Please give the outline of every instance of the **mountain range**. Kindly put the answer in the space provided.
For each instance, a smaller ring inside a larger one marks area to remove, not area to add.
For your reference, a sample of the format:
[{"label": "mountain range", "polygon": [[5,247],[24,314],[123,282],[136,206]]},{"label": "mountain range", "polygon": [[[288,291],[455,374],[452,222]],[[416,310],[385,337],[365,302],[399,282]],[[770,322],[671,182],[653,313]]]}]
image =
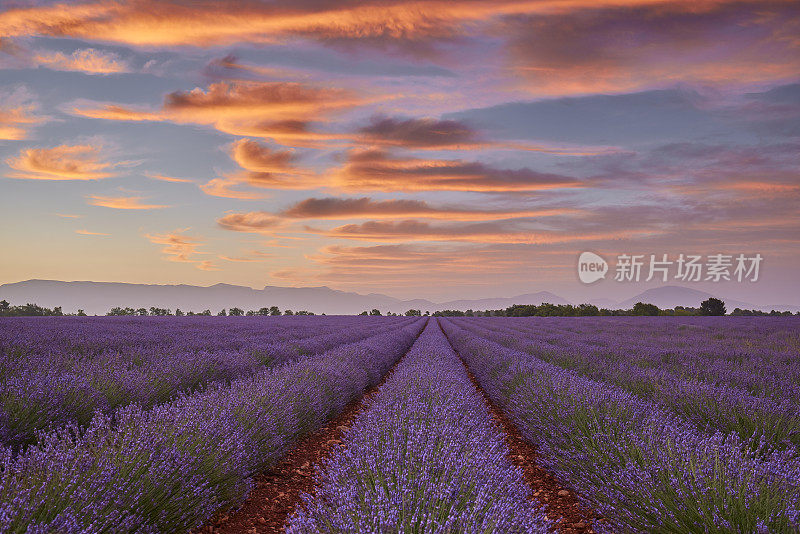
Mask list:
[{"label": "mountain range", "polygon": [[[404,300],[376,293],[366,294],[336,290],[326,287],[289,287],[267,286],[262,289],[226,284],[218,284],[211,286],[134,284],[109,282],[36,280],[29,280],[0,285],[0,297],[14,305],[33,303],[49,308],[60,306],[67,312],[74,312],[80,308],[90,315],[103,315],[115,306],[138,308],[156,307],[198,312],[207,309],[215,312],[235,306],[245,310],[276,306],[281,309],[302,310],[330,314],[355,314],[376,308],[384,312],[402,313],[411,308],[422,311],[503,309],[514,304],[539,304],[546,302],[557,304],[570,304],[568,300],[547,291],[504,297],[453,300],[444,302],[434,302],[424,299]],[[628,309],[639,301],[652,303],[662,308],[671,308],[677,305],[697,307],[701,301],[713,295],[706,292],[679,286],[666,286],[647,290],[629,299],[616,303],[607,299],[597,299],[594,303],[600,307]],[[800,311],[800,307],[788,305],[762,306],[723,298],[729,310],[736,308]]]}]

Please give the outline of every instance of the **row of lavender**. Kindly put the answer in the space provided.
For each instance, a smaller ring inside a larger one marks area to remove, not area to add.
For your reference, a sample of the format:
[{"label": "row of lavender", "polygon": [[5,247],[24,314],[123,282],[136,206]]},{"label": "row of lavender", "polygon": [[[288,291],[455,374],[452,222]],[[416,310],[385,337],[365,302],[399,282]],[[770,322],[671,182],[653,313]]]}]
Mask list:
[{"label": "row of lavender", "polygon": [[[789,318],[774,321],[756,318],[728,318],[728,322],[698,318],[678,325],[669,319],[657,321],[645,319],[633,324],[623,321],[590,319],[567,322],[563,320],[477,321],[455,321],[461,326],[501,344],[597,380],[606,381],[653,402],[709,431],[736,432],[744,442],[750,442],[755,450],[762,438],[769,448],[800,447],[800,358],[800,320]],[[759,387],[748,387],[765,377],[784,382],[782,389],[767,391]],[[674,330],[675,326],[692,326],[691,329]],[[730,372],[734,364],[738,372]]]},{"label": "row of lavender", "polygon": [[[752,447],[736,434],[705,430],[670,411],[661,404],[636,395],[616,385],[586,377],[523,352],[503,346],[475,333],[477,321],[441,322],[450,341],[466,361],[487,393],[510,415],[527,439],[537,444],[547,467],[587,498],[609,523],[594,526],[600,530],[634,532],[710,532],[715,533],[796,532],[800,527],[800,462],[794,449],[772,450],[764,440]],[[624,346],[629,339],[620,337],[618,343]]]},{"label": "row of lavender", "polygon": [[279,460],[302,435],[319,427],[376,382],[408,350],[425,324],[422,318],[405,326],[355,343],[338,347],[316,357],[306,357],[183,397],[145,411],[136,404],[117,410],[113,418],[98,413],[85,430],[68,427],[42,435],[36,444],[15,455],[9,447],[0,451],[0,532],[52,532],[75,533],[104,532],[180,532],[198,526],[218,509],[240,502],[251,488],[251,476]]},{"label": "row of lavender", "polygon": [[756,396],[772,397],[779,400],[800,398],[800,360],[796,357],[800,351],[800,320],[791,317],[781,318],[709,317],[645,318],[616,317],[611,319],[579,318],[571,321],[564,318],[518,318],[507,320],[500,318],[488,318],[475,322],[499,331],[504,329],[518,337],[534,338],[562,352],[569,347],[583,345],[582,349],[615,357],[625,354],[634,359],[639,367],[656,368],[710,383],[741,388]]},{"label": "row of lavender", "polygon": [[187,393],[207,387],[210,383],[228,381],[250,375],[265,367],[279,364],[309,354],[317,354],[346,343],[356,342],[381,332],[389,331],[410,323],[411,319],[360,320],[348,317],[294,318],[215,318],[25,318],[5,319],[0,322],[0,444],[21,445],[34,442],[36,431],[69,423],[86,425],[97,411],[108,413],[133,402],[147,408],[167,401],[179,393]]},{"label": "row of lavender", "polygon": [[463,365],[451,347],[434,319],[345,435],[341,446],[316,480],[317,491],[314,496],[305,495],[306,507],[290,519],[287,531],[295,533],[405,532],[522,533],[543,533],[551,531],[552,525],[531,500],[520,470],[508,460],[509,451],[480,394],[470,381]]}]

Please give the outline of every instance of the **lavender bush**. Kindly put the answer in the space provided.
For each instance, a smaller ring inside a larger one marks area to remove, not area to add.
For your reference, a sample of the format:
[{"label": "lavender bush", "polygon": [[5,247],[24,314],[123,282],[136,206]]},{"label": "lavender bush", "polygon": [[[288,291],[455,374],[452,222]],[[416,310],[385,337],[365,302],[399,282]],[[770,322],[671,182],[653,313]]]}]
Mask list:
[{"label": "lavender bush", "polygon": [[[637,330],[626,323],[619,330],[625,334],[625,342],[621,344],[614,319],[607,321],[605,333],[595,333],[599,319],[577,320],[570,323],[549,319],[527,320],[502,323],[482,321],[454,321],[461,327],[506,346],[594,379],[612,383],[643,398],[657,403],[676,414],[694,422],[702,429],[727,433],[736,432],[744,443],[758,444],[763,436],[768,448],[800,447],[800,397],[793,397],[785,391],[772,395],[760,395],[744,386],[737,373],[730,379],[719,365],[713,366],[714,358],[734,360],[737,347],[730,346],[727,353],[720,341],[716,341],[713,352],[694,332],[670,339],[653,335],[654,325],[651,319],[643,319]],[[788,370],[800,361],[800,352],[791,357],[792,339],[797,332],[789,326],[800,326],[800,321],[791,318],[782,321],[785,326],[770,337],[775,353],[771,359],[767,355],[753,356],[757,361],[770,360],[762,368],[777,365]],[[738,332],[749,330],[750,323],[769,321],[770,319],[735,319]],[[542,333],[524,327],[542,323]],[[783,340],[783,351],[779,349],[776,339]],[[751,346],[765,342],[756,337]],[[756,375],[764,372],[753,369],[750,373]],[[713,379],[709,368],[716,369]],[[731,329],[726,324],[721,331]],[[708,336],[704,328],[701,335]]]},{"label": "lavender bush", "polygon": [[133,402],[147,408],[167,401],[180,392],[188,393],[218,381],[222,382],[250,375],[269,365],[276,365],[306,355],[321,353],[344,343],[354,342],[407,325],[410,319],[381,318],[360,322],[348,317],[300,318],[154,318],[38,318],[0,319],[0,443],[18,446],[35,441],[36,431],[69,423],[85,426],[98,410],[107,413]]},{"label": "lavender bush", "polygon": [[596,381],[482,338],[448,321],[443,321],[443,327],[453,345],[466,360],[488,394],[501,405],[518,425],[527,439],[537,443],[547,466],[582,494],[610,521],[607,529],[637,532],[709,532],[713,533],[796,532],[800,526],[800,463],[794,450],[770,451],[763,439],[753,445],[743,443],[737,433],[704,432],[656,403],[645,400],[611,384]]},{"label": "lavender bush", "polygon": [[0,449],[0,532],[49,532],[72,533],[117,532],[179,532],[198,526],[216,510],[240,502],[250,489],[250,476],[279,460],[300,436],[320,426],[377,381],[409,348],[425,323],[418,319],[403,328],[331,350],[320,356],[303,358],[189,395],[147,410],[135,404],[121,409],[112,417],[98,413],[84,430],[73,425],[41,435],[38,443],[15,455],[10,448]]},{"label": "lavender bush", "polygon": [[483,398],[470,381],[463,365],[444,337],[436,321],[432,320],[407,355],[345,435],[342,444],[317,481],[318,490],[315,496],[304,495],[307,511],[300,511],[290,519],[287,531],[295,533],[411,532],[422,533],[480,533],[493,532],[546,533],[552,526],[544,514],[531,500],[520,471],[508,461],[509,451],[497,426],[493,423]]}]

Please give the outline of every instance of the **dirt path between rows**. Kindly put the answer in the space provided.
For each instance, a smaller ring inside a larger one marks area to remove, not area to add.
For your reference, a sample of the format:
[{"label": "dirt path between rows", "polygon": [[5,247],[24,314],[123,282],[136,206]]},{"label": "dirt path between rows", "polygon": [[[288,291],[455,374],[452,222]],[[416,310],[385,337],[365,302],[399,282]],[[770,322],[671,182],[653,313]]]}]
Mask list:
[{"label": "dirt path between rows", "polygon": [[298,506],[302,506],[301,497],[303,493],[314,494],[314,479],[316,472],[325,461],[336,453],[343,434],[351,425],[357,415],[362,412],[370,399],[392,374],[399,363],[405,358],[405,353],[383,377],[379,383],[365,392],[363,396],[352,401],[346,406],[340,415],[312,433],[300,439],[296,445],[281,462],[269,470],[255,477],[255,486],[245,501],[235,510],[217,514],[207,524],[192,533],[197,534],[208,533],[221,534],[276,534],[285,532],[285,522]]},{"label": "dirt path between rows", "polygon": [[[564,534],[595,533],[591,525],[600,519],[599,515],[580,503],[575,492],[562,484],[549,472],[542,467],[538,461],[538,455],[535,445],[525,440],[516,425],[495,404],[484,391],[464,360],[451,344],[451,346],[461,360],[471,381],[483,397],[493,419],[503,434],[510,451],[509,459],[513,464],[522,469],[525,480],[531,489],[533,498],[544,506],[545,512],[550,519],[557,522],[557,532]],[[449,340],[442,330],[444,337]]]}]

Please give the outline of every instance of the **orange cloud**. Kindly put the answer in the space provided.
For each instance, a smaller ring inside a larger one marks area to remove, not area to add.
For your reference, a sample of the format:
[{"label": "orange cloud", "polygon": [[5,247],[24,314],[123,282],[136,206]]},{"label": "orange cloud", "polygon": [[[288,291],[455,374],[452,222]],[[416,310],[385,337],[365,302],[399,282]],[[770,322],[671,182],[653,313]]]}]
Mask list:
[{"label": "orange cloud", "polygon": [[527,191],[581,187],[581,182],[574,178],[553,174],[536,172],[529,169],[510,170],[494,168],[481,163],[456,160],[422,159],[392,156],[384,151],[376,149],[354,150],[349,153],[347,163],[333,174],[333,185],[346,191],[465,191],[494,192]]},{"label": "orange cloud", "polygon": [[218,179],[226,185],[231,185],[235,183],[246,183],[253,186],[277,189],[309,189],[327,185],[327,180],[296,168],[292,165],[296,157],[292,151],[276,151],[249,139],[242,139],[232,144],[230,154],[231,158],[247,172],[229,175],[224,179]]},{"label": "orange cloud", "polygon": [[18,157],[6,159],[6,163],[12,168],[18,171],[5,176],[18,179],[56,180],[96,180],[113,176],[109,170],[118,165],[101,160],[99,147],[88,145],[61,145],[56,147],[47,149],[23,149]]},{"label": "orange cloud", "polygon": [[109,74],[130,72],[129,66],[116,54],[97,50],[91,48],[82,50],[77,50],[69,55],[59,52],[43,52],[33,55],[32,62],[54,70],[69,71],[77,71],[92,74]]},{"label": "orange cloud", "polygon": [[399,3],[395,5],[342,5],[337,3],[309,5],[297,4],[291,7],[269,6],[251,2],[238,4],[235,10],[224,4],[209,2],[187,4],[176,0],[157,2],[150,0],[141,0],[113,3],[89,2],[71,5],[60,4],[48,6],[12,9],[0,14],[0,33],[9,36],[38,35],[67,36],[138,45],[180,45],[205,46],[243,42],[269,42],[283,36],[307,34],[321,39],[339,37],[413,37],[451,33],[451,22],[480,19],[495,13],[512,12],[524,9],[525,3],[511,2],[496,3],[470,2],[455,4],[436,2]]},{"label": "orange cloud", "polygon": [[127,121],[165,121],[215,126],[218,130],[236,135],[253,135],[261,137],[275,137],[284,141],[295,138],[309,140],[320,136],[307,131],[307,122],[337,110],[361,105],[364,101],[350,92],[340,89],[285,82],[239,82],[215,82],[206,89],[196,88],[190,91],[178,91],[167,95],[160,110],[142,110],[111,104],[93,107],[88,104],[73,107],[72,113],[91,118]]},{"label": "orange cloud", "polygon": [[290,151],[274,151],[256,142],[249,139],[242,139],[233,143],[231,150],[231,158],[243,168],[247,170],[258,172],[284,172],[292,170],[291,163],[295,159],[295,155]]},{"label": "orange cloud", "polygon": [[144,197],[112,197],[93,195],[89,195],[89,199],[88,203],[91,205],[116,209],[127,210],[147,210],[172,207],[167,205],[145,204],[141,202]]},{"label": "orange cloud", "polygon": [[234,178],[215,178],[204,184],[199,185],[199,188],[208,195],[224,198],[243,200],[258,200],[267,197],[261,193],[244,191],[233,189],[236,185],[242,183],[242,180]]},{"label": "orange cloud", "polygon": [[166,245],[161,251],[168,256],[169,261],[182,262],[192,262],[197,261],[190,257],[197,253],[197,249],[202,243],[195,238],[185,235],[181,229],[174,232],[159,234],[146,234],[145,237],[155,244]]},{"label": "orange cloud", "polygon": [[218,258],[226,261],[238,263],[245,263],[256,262],[260,260],[254,258],[240,257],[232,257],[224,255],[219,255]]},{"label": "orange cloud", "polygon": [[263,251],[252,250],[244,256],[238,256],[234,257],[225,255],[218,255],[219,258],[225,261],[243,263],[261,262],[269,258],[273,258],[274,254],[262,252]]},{"label": "orange cloud", "polygon": [[33,106],[17,106],[15,107],[0,107],[0,140],[24,140],[27,136],[27,126],[37,124],[44,120],[31,114],[33,110]]},{"label": "orange cloud", "polygon": [[304,36],[324,41],[347,39],[414,41],[429,38],[447,38],[473,28],[473,23],[507,15],[534,13],[544,14],[580,11],[589,8],[644,5],[673,5],[696,10],[699,4],[685,0],[579,0],[566,2],[562,0],[524,0],[447,2],[440,0],[420,0],[378,4],[366,2],[302,2],[284,6],[254,2],[238,3],[235,10],[225,3],[207,2],[188,3],[178,0],[128,0],[116,2],[90,2],[10,9],[0,15],[0,33],[7,36],[44,35],[81,38],[143,46],[154,45],[177,45],[206,46],[244,42],[270,42],[295,36]]},{"label": "orange cloud", "polygon": [[342,134],[333,134],[317,132],[312,129],[311,122],[307,120],[284,120],[276,121],[267,119],[265,120],[241,121],[233,123],[227,122],[220,122],[215,126],[221,131],[232,135],[263,138],[284,146],[315,148],[324,148],[337,143],[349,143],[350,136]]},{"label": "orange cloud", "polygon": [[569,232],[543,231],[529,231],[507,220],[465,224],[432,224],[415,220],[401,221],[370,221],[360,224],[350,224],[327,230],[322,230],[306,227],[306,231],[332,237],[379,242],[408,241],[439,241],[486,243],[523,244],[540,245],[579,241],[620,238],[626,232],[596,232],[580,234]]},{"label": "orange cloud", "polygon": [[218,225],[223,228],[229,230],[243,232],[266,233],[271,233],[277,230],[285,227],[285,222],[280,218],[272,214],[265,212],[252,212],[248,213],[232,213],[224,216],[217,220]]},{"label": "orange cloud", "polygon": [[292,219],[342,219],[367,217],[374,218],[386,218],[409,217],[466,221],[477,221],[529,217],[543,217],[571,213],[575,211],[563,208],[549,208],[534,210],[480,210],[455,207],[434,207],[423,201],[417,200],[390,200],[376,201],[368,197],[354,198],[310,198],[299,202],[281,212],[281,216]]},{"label": "orange cloud", "polygon": [[193,183],[195,182],[191,179],[172,177],[160,174],[148,172],[144,175],[150,178],[162,181],[177,183]]},{"label": "orange cloud", "polygon": [[82,218],[83,216],[84,215],[70,214],[66,214],[56,213],[55,215],[62,218]]},{"label": "orange cloud", "polygon": [[197,238],[189,236],[184,233],[187,230],[177,230],[163,234],[146,234],[145,237],[153,243],[165,246],[160,250],[165,254],[167,261],[195,264],[196,268],[207,271],[214,271],[221,270],[210,260],[201,260],[194,257],[202,253],[197,250],[204,243]]},{"label": "orange cloud", "polygon": [[197,269],[207,271],[220,271],[221,269],[209,260],[202,260],[196,265]]},{"label": "orange cloud", "polygon": [[109,236],[112,234],[97,232],[93,232],[86,230],[80,229],[82,230],[77,230],[75,231],[77,234],[91,236]]}]

